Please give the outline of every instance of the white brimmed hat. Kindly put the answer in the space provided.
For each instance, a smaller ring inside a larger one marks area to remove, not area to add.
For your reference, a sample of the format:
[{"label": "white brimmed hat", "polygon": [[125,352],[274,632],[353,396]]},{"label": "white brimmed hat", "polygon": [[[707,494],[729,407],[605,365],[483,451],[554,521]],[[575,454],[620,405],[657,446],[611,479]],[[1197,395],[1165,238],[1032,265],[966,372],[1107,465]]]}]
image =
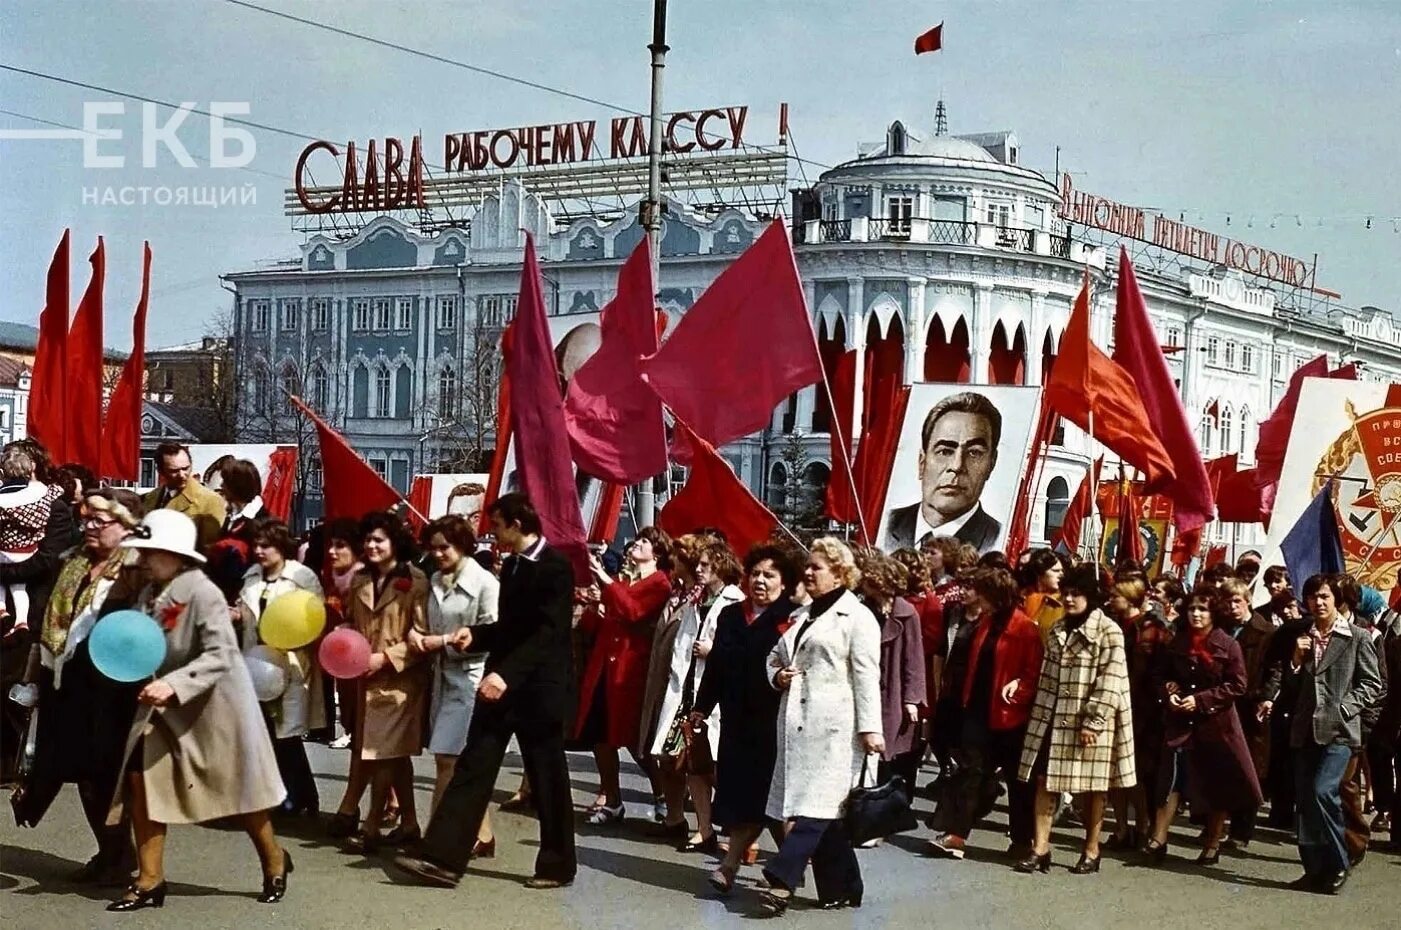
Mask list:
[{"label": "white brimmed hat", "polygon": [[205,563],[207,559],[196,550],[197,532],[195,524],[187,515],[168,509],[158,509],[146,515],[128,538],[120,544],[127,548],[160,550],[187,558],[199,563]]}]

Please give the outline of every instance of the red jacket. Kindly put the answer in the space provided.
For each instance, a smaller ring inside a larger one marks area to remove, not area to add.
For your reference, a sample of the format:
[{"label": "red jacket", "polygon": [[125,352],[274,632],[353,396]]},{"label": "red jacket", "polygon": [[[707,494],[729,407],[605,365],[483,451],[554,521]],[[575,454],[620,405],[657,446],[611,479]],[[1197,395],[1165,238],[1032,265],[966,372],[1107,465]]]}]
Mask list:
[{"label": "red jacket", "polygon": [[921,709],[922,718],[931,717],[940,697],[935,691],[935,678],[930,672],[932,665],[932,659],[946,635],[943,615],[944,609],[942,600],[931,591],[921,595],[909,596],[905,597],[918,614],[921,630],[923,659],[926,682],[926,700]]},{"label": "red jacket", "polygon": [[656,623],[670,595],[671,584],[666,572],[658,571],[635,583],[615,581],[601,589],[601,613],[595,610],[586,611],[580,620],[580,627],[595,636],[583,679],[573,733],[576,738],[581,736],[601,680],[604,688],[606,718],[602,742],[618,748],[636,746],[653,636]]},{"label": "red jacket", "polygon": [[[1026,725],[1036,693],[1044,652],[1039,629],[1021,609],[1014,609],[1005,629],[994,647],[992,683],[993,692],[989,704],[989,728],[996,731],[1016,729]],[[988,634],[989,625],[985,620],[978,623],[973,635],[968,669],[963,683],[962,704],[966,708],[971,701],[972,689],[982,648]],[[1010,703],[1002,699],[1001,690],[1012,681],[1018,681],[1018,686]]]}]

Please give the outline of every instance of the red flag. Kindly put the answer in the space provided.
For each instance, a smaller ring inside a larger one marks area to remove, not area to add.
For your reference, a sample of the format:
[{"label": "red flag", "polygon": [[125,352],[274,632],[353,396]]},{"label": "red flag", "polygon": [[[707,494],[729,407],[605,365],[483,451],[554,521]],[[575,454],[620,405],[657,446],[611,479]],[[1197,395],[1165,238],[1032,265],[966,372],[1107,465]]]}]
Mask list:
[{"label": "red flag", "polygon": [[489,531],[488,507],[500,496],[511,439],[511,385],[507,363],[511,356],[513,340],[514,324],[509,324],[502,334],[501,350],[503,357],[503,366],[498,387],[496,431],[495,436],[496,443],[489,472],[487,485],[483,500],[483,506],[477,530],[478,535],[486,535]]},{"label": "red flag", "polygon": [[1284,457],[1303,381],[1306,377],[1327,377],[1329,369],[1326,355],[1322,355],[1306,363],[1296,370],[1291,377],[1286,392],[1270,415],[1259,423],[1259,436],[1256,448],[1257,476],[1264,485],[1277,484],[1282,470]]},{"label": "red flag", "polygon": [[867,545],[873,544],[870,538],[879,527],[887,496],[895,456],[911,392],[909,387],[901,384],[902,378],[898,372],[889,372],[876,380],[868,396],[871,402],[868,425],[859,446],[854,467],[864,522],[862,530]]},{"label": "red flag", "polygon": [[584,473],[621,485],[629,485],[666,471],[667,461],[665,429],[661,404],[640,377],[639,360],[658,352],[658,325],[653,300],[654,291],[649,243],[645,236],[619,270],[617,294],[600,313],[602,341],[598,350],[575,373],[565,398],[564,415],[574,461]]},{"label": "red flag", "polygon": [[1175,476],[1169,481],[1147,481],[1145,493],[1161,493],[1174,503],[1173,522],[1179,531],[1203,525],[1214,516],[1210,487],[1196,442],[1194,432],[1156,336],[1126,251],[1121,245],[1116,297],[1114,360],[1127,372],[1135,385],[1154,432],[1171,459]]},{"label": "red flag", "polygon": [[1005,550],[1009,557],[1014,558],[1025,549],[1030,536],[1031,510],[1035,489],[1039,484],[1041,473],[1059,417],[1043,402],[1038,418],[1038,424],[1033,439],[1030,458],[1023,470],[1019,485]]},{"label": "red flag", "polygon": [[1209,548],[1207,555],[1204,561],[1204,568],[1209,568],[1222,563],[1226,560],[1227,549],[1227,545],[1217,545]]},{"label": "red flag", "polygon": [[825,495],[825,512],[828,517],[842,523],[858,523],[852,489],[855,470],[851,457],[855,376],[857,350],[850,350],[841,354],[832,370],[827,372],[834,409],[831,415],[833,426],[829,438],[832,469]]},{"label": "red flag", "polygon": [[915,55],[936,51],[942,49],[942,34],[943,22],[917,37],[914,44]]},{"label": "red flag", "polygon": [[1102,457],[1096,459],[1092,466],[1092,472],[1086,472],[1065,514],[1060,528],[1050,541],[1051,549],[1061,549],[1072,554],[1077,553],[1080,545],[1083,521],[1091,512],[1090,505],[1091,483],[1097,483],[1103,461]]},{"label": "red flag", "polygon": [[822,378],[821,358],[787,233],[781,221],[773,221],[755,243],[722,272],[684,316],[656,354],[642,362],[643,378],[667,406],[697,435],[716,447],[760,430],[770,422],[776,406],[794,392]]},{"label": "red flag", "polygon": [[89,283],[75,313],[68,336],[65,364],[66,395],[65,403],[68,426],[66,443],[69,460],[100,473],[104,368],[103,333],[103,303],[105,280],[105,248],[103,238],[99,235],[97,247],[90,258],[92,271]]},{"label": "red flag", "polygon": [[1115,554],[1115,565],[1127,561],[1140,566],[1145,558],[1143,541],[1139,531],[1140,501],[1132,492],[1127,482],[1121,482],[1119,501],[1117,550]]},{"label": "red flag", "polygon": [[296,483],[298,456],[298,449],[293,446],[280,446],[271,453],[268,462],[268,475],[264,481],[262,495],[265,507],[276,518],[284,522],[289,522],[292,499]]},{"label": "red flag", "polygon": [[431,509],[432,488],[433,480],[430,475],[415,475],[411,480],[408,503],[411,510],[405,515],[410,523],[416,530],[421,530]]},{"label": "red flag", "polygon": [[45,306],[40,316],[38,338],[30,391],[27,422],[28,433],[43,445],[54,462],[61,463],[71,461],[68,450],[65,372],[70,307],[69,274],[70,232],[66,229],[56,249],[47,273]]},{"label": "red flag", "polygon": [[344,517],[357,520],[371,511],[388,510],[403,502],[401,495],[380,476],[348,443],[343,436],[323,420],[298,397],[289,396],[288,400],[310,419],[317,430],[323,474],[323,518],[328,521]]},{"label": "red flag", "polygon": [[[1061,341],[1060,351],[1045,390],[1046,403],[1060,415],[1092,435],[1094,439],[1116,454],[1128,465],[1138,468],[1153,483],[1168,481],[1174,476],[1174,466],[1162,443],[1153,430],[1137,389],[1128,373],[1091,342],[1089,330],[1089,280],[1087,273]],[[1089,425],[1093,415],[1093,430]]]},{"label": "red flag", "polygon": [[549,542],[572,560],[577,578],[586,579],[588,567],[586,537],[573,470],[553,346],[540,287],[540,277],[533,238],[527,233],[512,349],[506,360],[506,369],[511,381],[511,423],[517,452],[515,462],[521,488],[539,513],[544,535]]},{"label": "red flag", "polygon": [[589,530],[589,542],[608,544],[612,542],[617,534],[619,521],[625,490],[624,486],[610,483],[606,483],[597,509]]},{"label": "red flag", "polygon": [[1247,469],[1222,478],[1217,495],[1219,519],[1224,522],[1262,523],[1266,520],[1265,500],[1262,488],[1258,485],[1258,476],[1255,469]]},{"label": "red flag", "polygon": [[753,545],[766,539],[779,524],[778,520],[751,492],[714,448],[677,421],[677,433],[681,443],[690,446],[692,463],[686,485],[662,508],[657,524],[674,538],[704,526],[719,528],[734,552],[743,554]]},{"label": "red flag", "polygon": [[133,319],[133,346],[110,397],[102,430],[100,476],[135,482],[139,476],[142,404],[144,387],[144,348],[148,307],[152,253],[148,242],[144,245],[141,293]]}]

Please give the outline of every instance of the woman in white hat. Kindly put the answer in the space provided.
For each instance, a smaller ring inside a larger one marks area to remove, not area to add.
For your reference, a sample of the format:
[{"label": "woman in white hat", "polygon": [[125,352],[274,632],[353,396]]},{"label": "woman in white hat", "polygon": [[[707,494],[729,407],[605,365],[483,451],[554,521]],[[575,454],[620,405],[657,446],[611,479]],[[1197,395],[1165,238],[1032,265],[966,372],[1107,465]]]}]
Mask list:
[{"label": "woman in white hat", "polygon": [[199,567],[205,560],[196,550],[196,526],[186,515],[169,510],[154,510],[121,545],[138,550],[150,581],[137,603],[165,629],[166,655],[154,677],[138,694],[140,709],[127,741],[124,769],[128,774],[126,798],[119,791],[113,814],[129,799],[140,872],[123,897],[107,907],[110,912],[163,906],[167,888],[162,862],[168,823],[197,823],[238,816],[258,851],[264,877],[259,903],[274,903],[283,897],[292,859],[276,840],[269,813],[286,795],[249,673],[243,661],[224,595]]}]

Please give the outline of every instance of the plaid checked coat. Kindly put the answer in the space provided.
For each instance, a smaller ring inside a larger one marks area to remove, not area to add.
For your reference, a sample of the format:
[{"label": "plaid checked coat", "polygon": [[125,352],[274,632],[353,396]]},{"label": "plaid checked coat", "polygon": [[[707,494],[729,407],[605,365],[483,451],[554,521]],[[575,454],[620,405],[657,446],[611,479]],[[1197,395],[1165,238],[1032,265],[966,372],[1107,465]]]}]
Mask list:
[{"label": "plaid checked coat", "polygon": [[[1069,633],[1062,618],[1050,630],[1035,699],[1022,750],[1018,778],[1030,782],[1039,750],[1049,731],[1050,741],[1046,788],[1052,792],[1100,792],[1136,784],[1135,753],[1124,637],[1118,625],[1099,610],[1092,611],[1081,628]],[[1080,747],[1079,734],[1082,727],[1100,732],[1100,738],[1089,747]]]}]

